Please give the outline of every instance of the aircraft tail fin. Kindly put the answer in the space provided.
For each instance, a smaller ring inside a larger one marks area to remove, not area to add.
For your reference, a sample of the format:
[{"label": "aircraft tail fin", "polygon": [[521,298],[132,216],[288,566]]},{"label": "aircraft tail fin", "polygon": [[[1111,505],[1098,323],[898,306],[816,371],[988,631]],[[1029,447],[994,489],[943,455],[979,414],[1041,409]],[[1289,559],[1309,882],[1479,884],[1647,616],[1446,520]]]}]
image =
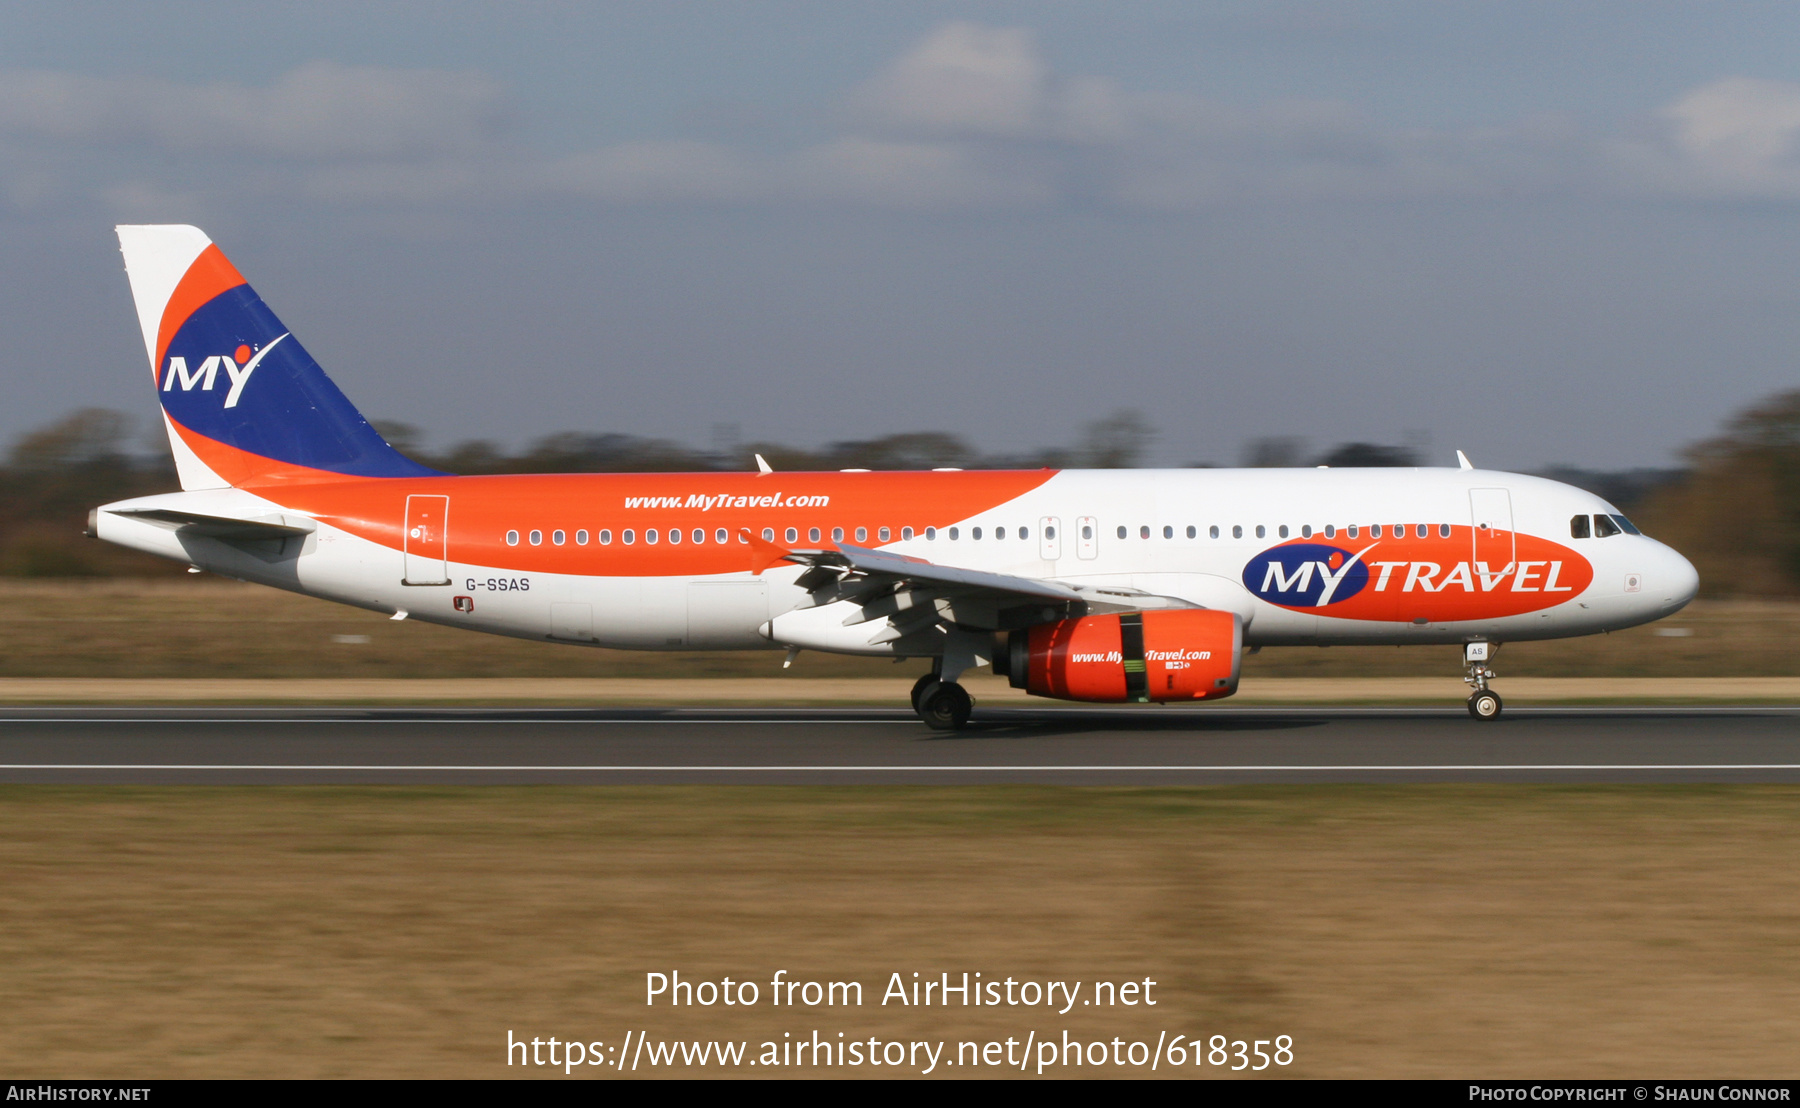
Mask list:
[{"label": "aircraft tail fin", "polygon": [[184,490],[329,479],[427,476],[436,473],[396,452],[363,417],[203,232],[188,225],[121,225],[117,230],[161,407]]}]

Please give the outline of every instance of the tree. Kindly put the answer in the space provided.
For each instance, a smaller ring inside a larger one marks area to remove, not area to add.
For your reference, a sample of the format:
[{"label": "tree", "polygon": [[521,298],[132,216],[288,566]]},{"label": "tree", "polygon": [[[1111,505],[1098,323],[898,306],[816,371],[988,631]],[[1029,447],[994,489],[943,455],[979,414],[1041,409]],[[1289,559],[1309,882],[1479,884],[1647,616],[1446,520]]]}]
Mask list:
[{"label": "tree", "polygon": [[1108,416],[1088,423],[1078,455],[1083,465],[1089,468],[1134,468],[1140,464],[1144,452],[1156,432],[1138,411],[1121,409]]},{"label": "tree", "polygon": [[1636,515],[1641,526],[1686,555],[1700,572],[1702,594],[1792,595],[1800,592],[1800,389],[1774,395],[1732,418],[1721,435],[1697,444],[1684,453],[1692,468],[1689,477],[1648,497]]}]

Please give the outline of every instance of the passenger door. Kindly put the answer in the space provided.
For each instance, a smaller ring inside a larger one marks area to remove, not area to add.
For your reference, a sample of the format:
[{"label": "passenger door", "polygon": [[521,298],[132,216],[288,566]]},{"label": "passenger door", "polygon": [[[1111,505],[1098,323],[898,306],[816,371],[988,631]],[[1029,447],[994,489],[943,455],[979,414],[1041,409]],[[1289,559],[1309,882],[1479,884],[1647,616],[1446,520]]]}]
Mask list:
[{"label": "passenger door", "polygon": [[447,565],[447,528],[448,496],[432,495],[408,495],[406,503],[406,517],[403,531],[404,573],[403,584],[411,586],[442,586],[450,583]]},{"label": "passenger door", "polygon": [[1469,495],[1471,504],[1473,531],[1473,560],[1478,563],[1485,563],[1490,572],[1497,572],[1512,564],[1515,558],[1515,540],[1509,491],[1505,489],[1471,489]]}]

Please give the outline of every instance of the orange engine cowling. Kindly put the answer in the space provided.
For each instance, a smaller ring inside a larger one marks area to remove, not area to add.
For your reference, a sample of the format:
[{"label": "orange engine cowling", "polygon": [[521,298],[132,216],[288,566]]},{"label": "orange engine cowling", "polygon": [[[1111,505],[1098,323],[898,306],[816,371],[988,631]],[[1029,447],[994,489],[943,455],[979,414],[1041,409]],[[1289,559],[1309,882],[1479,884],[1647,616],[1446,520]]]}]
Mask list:
[{"label": "orange engine cowling", "polygon": [[1234,612],[1208,609],[1178,609],[1086,617],[1037,626],[1010,634],[1001,661],[1012,685],[1038,695],[1063,699],[1106,702],[1155,702],[1211,699],[1233,695],[1239,680],[1243,624]]}]

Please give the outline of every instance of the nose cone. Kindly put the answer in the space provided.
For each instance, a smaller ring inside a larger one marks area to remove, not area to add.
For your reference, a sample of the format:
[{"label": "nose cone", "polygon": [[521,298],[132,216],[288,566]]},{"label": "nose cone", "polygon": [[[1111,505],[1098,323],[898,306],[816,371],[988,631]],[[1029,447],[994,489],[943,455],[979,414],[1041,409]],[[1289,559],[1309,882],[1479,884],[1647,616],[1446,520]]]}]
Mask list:
[{"label": "nose cone", "polygon": [[1697,593],[1700,577],[1692,563],[1678,552],[1659,543],[1660,557],[1654,581],[1654,594],[1661,604],[1661,614],[1666,615],[1679,610],[1693,600]]}]

